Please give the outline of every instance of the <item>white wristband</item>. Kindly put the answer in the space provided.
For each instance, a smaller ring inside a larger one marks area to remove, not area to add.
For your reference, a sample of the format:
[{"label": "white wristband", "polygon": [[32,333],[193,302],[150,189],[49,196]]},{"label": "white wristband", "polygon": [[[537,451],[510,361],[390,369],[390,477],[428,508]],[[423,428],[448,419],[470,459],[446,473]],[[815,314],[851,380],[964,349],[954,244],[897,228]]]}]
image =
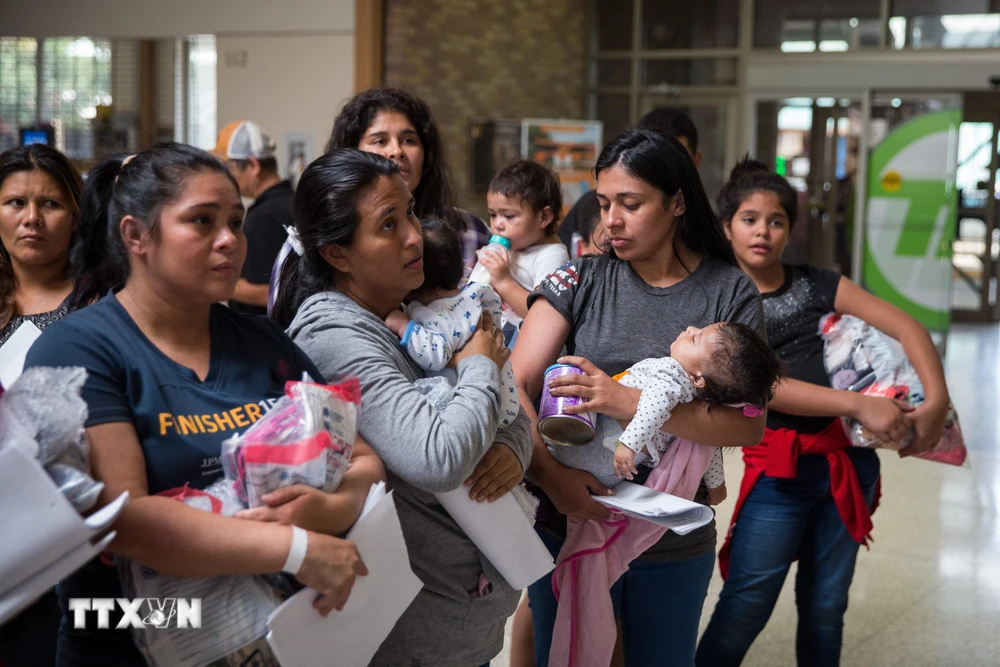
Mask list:
[{"label": "white wristband", "polygon": [[307,552],[308,542],[308,535],[307,531],[297,526],[292,526],[293,531],[291,547],[285,562],[281,570],[296,577],[304,561]]}]

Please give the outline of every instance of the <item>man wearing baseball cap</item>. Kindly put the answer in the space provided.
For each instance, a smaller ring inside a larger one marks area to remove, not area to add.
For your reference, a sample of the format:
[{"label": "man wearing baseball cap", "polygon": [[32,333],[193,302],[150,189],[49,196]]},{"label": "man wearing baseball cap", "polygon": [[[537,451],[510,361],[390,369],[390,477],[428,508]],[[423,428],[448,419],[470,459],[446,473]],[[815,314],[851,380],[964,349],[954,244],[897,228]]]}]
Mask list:
[{"label": "man wearing baseball cap", "polygon": [[259,125],[251,121],[235,121],[223,127],[219,134],[216,147],[212,152],[226,163],[240,188],[242,195],[256,200],[247,211],[244,223],[244,232],[247,239],[247,256],[233,297],[229,302],[230,307],[245,313],[266,315],[269,279],[272,266],[287,236],[285,227],[292,225],[293,191],[289,181],[284,181],[279,177],[276,156],[276,143]]}]

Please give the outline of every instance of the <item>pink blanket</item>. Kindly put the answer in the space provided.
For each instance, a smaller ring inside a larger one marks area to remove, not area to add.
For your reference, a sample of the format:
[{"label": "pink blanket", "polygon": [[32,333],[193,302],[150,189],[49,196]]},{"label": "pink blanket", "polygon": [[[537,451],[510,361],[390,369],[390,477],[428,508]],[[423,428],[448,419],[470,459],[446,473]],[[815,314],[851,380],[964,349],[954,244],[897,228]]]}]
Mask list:
[{"label": "pink blanket", "polygon": [[[609,519],[601,521],[582,521],[569,519],[567,537],[559,554],[552,580],[554,593],[559,602],[549,660],[551,667],[605,667],[610,663],[616,638],[616,632],[610,588],[628,569],[629,563],[659,540],[667,529],[649,522],[614,513]],[[647,487],[689,500],[693,499],[710,462],[714,449],[678,438],[664,454],[646,482]]]}]

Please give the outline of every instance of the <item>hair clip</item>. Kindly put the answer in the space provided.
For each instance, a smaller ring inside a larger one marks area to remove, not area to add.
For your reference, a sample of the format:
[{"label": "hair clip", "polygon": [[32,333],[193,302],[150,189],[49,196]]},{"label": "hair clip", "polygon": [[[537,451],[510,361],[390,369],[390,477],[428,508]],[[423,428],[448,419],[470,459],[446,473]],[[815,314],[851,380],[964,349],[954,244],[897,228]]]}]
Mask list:
[{"label": "hair clip", "polygon": [[123,159],[119,167],[119,171],[116,175],[114,179],[114,185],[117,185],[121,172],[128,163],[136,157],[136,154],[130,154]]},{"label": "hair clip", "polygon": [[304,247],[298,234],[297,229],[293,226],[285,226],[284,228],[288,234],[288,241],[292,247],[293,251],[300,256],[304,256]]}]

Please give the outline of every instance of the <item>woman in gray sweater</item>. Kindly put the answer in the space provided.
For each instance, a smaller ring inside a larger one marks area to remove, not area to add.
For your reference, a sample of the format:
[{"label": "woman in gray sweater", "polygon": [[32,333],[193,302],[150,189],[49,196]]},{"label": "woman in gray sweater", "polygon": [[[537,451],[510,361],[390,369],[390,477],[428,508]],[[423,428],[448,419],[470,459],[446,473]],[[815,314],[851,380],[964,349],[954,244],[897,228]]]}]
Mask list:
[{"label": "woman in gray sweater", "polygon": [[528,421],[523,411],[510,426],[499,432],[499,373],[507,358],[501,337],[487,321],[453,360],[458,374],[455,399],[439,413],[412,383],[424,374],[409,358],[383,319],[423,282],[422,239],[419,220],[413,214],[413,199],[395,164],[382,156],[344,148],[323,156],[305,170],[296,191],[294,211],[300,254],[291,255],[284,266],[274,317],[289,328],[289,335],[313,360],[328,381],[354,375],[360,379],[363,393],[359,432],[383,459],[392,487],[413,569],[425,586],[375,655],[372,665],[398,666],[471,667],[489,662],[502,648],[505,619],[514,611],[520,594],[512,589],[432,496],[467,484],[473,498],[488,502],[515,487],[529,463],[532,444]]}]

